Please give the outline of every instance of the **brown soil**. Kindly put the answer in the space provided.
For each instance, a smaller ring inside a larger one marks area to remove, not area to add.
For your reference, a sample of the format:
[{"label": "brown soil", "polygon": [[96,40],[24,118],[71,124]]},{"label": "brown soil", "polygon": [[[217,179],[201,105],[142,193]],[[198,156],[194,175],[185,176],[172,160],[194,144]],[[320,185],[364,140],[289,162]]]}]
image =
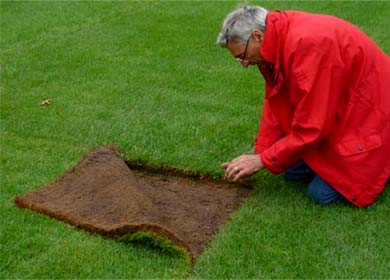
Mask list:
[{"label": "brown soil", "polygon": [[79,162],[77,166],[66,171],[53,182],[46,185],[33,192],[15,198],[15,202],[18,206],[30,209],[48,215],[89,231],[112,236],[120,236],[137,231],[150,231],[188,250],[192,260],[199,256],[212,239],[219,229],[228,219],[231,213],[236,210],[249,194],[250,189],[241,185],[214,180],[209,177],[170,168],[164,174],[158,173],[157,168],[143,167],[138,164],[129,163],[133,168],[133,172],[122,159],[118,150],[112,146],[102,146],[91,151]]}]

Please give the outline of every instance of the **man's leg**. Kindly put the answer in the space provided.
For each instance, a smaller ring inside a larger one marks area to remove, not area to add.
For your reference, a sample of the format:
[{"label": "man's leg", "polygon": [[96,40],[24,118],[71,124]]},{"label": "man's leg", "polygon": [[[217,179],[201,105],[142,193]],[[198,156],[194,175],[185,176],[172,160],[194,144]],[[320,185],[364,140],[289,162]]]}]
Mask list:
[{"label": "man's leg", "polygon": [[315,176],[315,177],[309,185],[308,192],[309,197],[310,197],[320,204],[324,205],[333,203],[338,202],[346,201],[346,199],[331,186],[318,176]]},{"label": "man's leg", "polygon": [[290,168],[285,171],[284,176],[287,181],[296,181],[309,182],[314,178],[315,174],[303,160],[302,160]]}]

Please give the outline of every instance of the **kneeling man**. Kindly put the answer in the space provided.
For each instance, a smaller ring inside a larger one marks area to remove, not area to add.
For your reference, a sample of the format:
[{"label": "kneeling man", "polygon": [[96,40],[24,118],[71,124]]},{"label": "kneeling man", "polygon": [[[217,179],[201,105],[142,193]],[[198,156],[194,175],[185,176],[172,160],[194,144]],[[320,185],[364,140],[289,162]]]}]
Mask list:
[{"label": "kneeling man", "polygon": [[390,59],[368,36],[352,24],[336,17],[295,11],[268,11],[263,8],[255,6],[244,6],[230,13],[226,18],[218,38],[218,44],[228,49],[232,54],[245,68],[251,65],[257,66],[265,80],[265,97],[261,122],[255,144],[255,154],[242,156],[222,164],[227,178],[235,180],[249,176],[264,168],[275,174],[284,172],[287,180],[305,180],[309,182],[309,195],[321,204],[326,204],[346,200],[359,207],[371,205],[382,191],[390,175]]}]

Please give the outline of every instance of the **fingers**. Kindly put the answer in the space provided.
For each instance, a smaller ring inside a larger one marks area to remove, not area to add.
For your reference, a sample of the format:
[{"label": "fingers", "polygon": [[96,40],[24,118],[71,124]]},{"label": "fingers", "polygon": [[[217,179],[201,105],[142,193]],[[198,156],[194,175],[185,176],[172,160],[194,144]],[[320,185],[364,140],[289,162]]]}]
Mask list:
[{"label": "fingers", "polygon": [[238,171],[237,168],[238,168],[237,161],[232,160],[234,161],[224,163],[220,166],[226,170],[225,173],[225,177],[232,173],[235,173],[233,172]]},{"label": "fingers", "polygon": [[237,167],[232,167],[231,170],[227,171],[224,178],[231,179],[234,181],[235,181],[239,179],[244,178],[252,174],[251,169],[250,167],[241,167],[235,166]]},{"label": "fingers", "polygon": [[235,181],[239,179],[247,177],[247,176],[251,175],[251,174],[250,170],[246,169],[244,169],[240,171],[234,176],[233,181]]},{"label": "fingers", "polygon": [[225,169],[226,169],[224,178],[225,177],[227,179],[233,179],[242,169],[241,165],[245,160],[245,156],[240,156],[236,158],[229,162],[222,163],[221,167]]},{"label": "fingers", "polygon": [[262,168],[264,166],[262,166],[260,158],[256,155],[257,156],[251,155],[243,155],[234,159],[230,162],[224,163],[222,165],[224,169],[225,167],[225,176],[223,176],[227,179],[231,179],[235,181],[239,179],[247,177],[251,175]]},{"label": "fingers", "polygon": [[232,179],[236,174],[240,172],[240,170],[238,166],[231,164],[230,163],[226,170],[225,174],[225,178],[230,179]]}]

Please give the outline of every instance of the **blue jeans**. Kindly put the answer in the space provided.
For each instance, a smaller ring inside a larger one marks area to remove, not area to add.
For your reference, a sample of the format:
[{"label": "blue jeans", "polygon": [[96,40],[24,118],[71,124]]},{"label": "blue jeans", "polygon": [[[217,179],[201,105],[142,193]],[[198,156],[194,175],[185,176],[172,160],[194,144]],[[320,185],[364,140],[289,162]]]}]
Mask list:
[{"label": "blue jeans", "polygon": [[309,182],[308,192],[308,196],[317,202],[322,205],[330,204],[332,203],[346,201],[345,198],[332,187],[321,178],[317,175],[309,168],[304,161],[300,161],[295,165],[287,170],[284,174],[286,180],[293,181],[298,181]]}]

